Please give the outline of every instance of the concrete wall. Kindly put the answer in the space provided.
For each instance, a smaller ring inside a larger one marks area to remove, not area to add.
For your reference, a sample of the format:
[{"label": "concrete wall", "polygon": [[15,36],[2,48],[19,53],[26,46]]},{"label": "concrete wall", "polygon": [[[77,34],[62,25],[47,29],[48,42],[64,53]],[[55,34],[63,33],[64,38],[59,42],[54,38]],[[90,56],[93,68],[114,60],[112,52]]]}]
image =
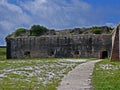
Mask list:
[{"label": "concrete wall", "polygon": [[60,58],[62,57],[69,58],[73,57],[86,58],[92,57],[97,58],[101,58],[102,56],[102,52],[105,51],[109,54],[107,55],[110,56],[112,44],[112,40],[111,35],[84,35],[80,34],[82,35],[65,36],[61,36],[53,35],[36,37],[32,36],[28,37],[24,37],[10,38],[6,40],[7,42],[7,58],[32,58],[49,57],[56,57]]},{"label": "concrete wall", "polygon": [[120,44],[119,46],[120,42],[120,23],[115,29],[112,36],[112,46],[111,57],[111,61],[120,61]]}]

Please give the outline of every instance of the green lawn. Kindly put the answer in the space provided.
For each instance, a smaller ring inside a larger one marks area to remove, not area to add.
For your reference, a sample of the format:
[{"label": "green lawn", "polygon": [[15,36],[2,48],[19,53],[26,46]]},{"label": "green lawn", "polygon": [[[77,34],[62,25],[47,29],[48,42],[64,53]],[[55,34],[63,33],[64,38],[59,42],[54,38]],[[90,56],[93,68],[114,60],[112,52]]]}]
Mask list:
[{"label": "green lawn", "polygon": [[96,64],[94,70],[93,77],[93,81],[94,89],[92,90],[120,90],[120,62],[110,62],[110,60],[108,59],[106,59]]},{"label": "green lawn", "polygon": [[5,60],[6,58],[6,48],[0,48],[0,60]]}]

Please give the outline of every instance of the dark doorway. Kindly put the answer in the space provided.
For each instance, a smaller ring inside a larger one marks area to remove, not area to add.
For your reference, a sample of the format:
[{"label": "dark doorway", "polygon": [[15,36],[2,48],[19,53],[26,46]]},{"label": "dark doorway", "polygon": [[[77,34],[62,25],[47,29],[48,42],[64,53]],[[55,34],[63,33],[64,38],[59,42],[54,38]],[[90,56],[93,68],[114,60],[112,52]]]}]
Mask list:
[{"label": "dark doorway", "polygon": [[24,52],[25,58],[30,58],[30,51],[26,51]]},{"label": "dark doorway", "polygon": [[75,55],[79,55],[79,51],[75,51],[74,55],[75,53]]},{"label": "dark doorway", "polygon": [[54,51],[53,50],[49,50],[48,53],[49,57],[50,56],[54,55]]},{"label": "dark doorway", "polygon": [[102,51],[101,53],[101,57],[99,58],[103,59],[108,58],[108,52],[106,51]]},{"label": "dark doorway", "polygon": [[54,51],[50,51],[49,54],[50,56],[54,55]]}]

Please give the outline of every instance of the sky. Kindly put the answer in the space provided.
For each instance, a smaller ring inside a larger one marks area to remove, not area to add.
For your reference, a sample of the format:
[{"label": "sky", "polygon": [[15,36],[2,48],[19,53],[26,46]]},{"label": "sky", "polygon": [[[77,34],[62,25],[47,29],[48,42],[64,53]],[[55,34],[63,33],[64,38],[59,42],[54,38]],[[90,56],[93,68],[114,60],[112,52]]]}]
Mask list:
[{"label": "sky", "polygon": [[20,27],[29,29],[33,24],[37,24],[42,25],[50,29],[57,29],[57,30],[73,28],[78,27],[100,26],[105,26],[105,25],[113,27],[117,25],[120,21],[120,0],[0,0],[0,45],[6,45],[5,38],[8,34],[10,34]]}]

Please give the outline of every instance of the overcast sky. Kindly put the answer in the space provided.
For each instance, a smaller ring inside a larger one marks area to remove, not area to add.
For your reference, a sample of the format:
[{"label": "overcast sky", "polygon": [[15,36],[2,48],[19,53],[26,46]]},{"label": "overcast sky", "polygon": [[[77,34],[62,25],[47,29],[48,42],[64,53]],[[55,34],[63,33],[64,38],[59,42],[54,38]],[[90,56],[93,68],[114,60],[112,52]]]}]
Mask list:
[{"label": "overcast sky", "polygon": [[5,45],[5,41],[4,40],[5,36],[13,32],[18,28],[22,27],[27,28],[29,29],[31,25],[35,24],[39,24],[47,27],[51,29],[64,29],[78,27],[82,27],[99,25],[99,26],[103,25],[114,26],[119,23],[120,19],[120,0],[0,0],[0,45]]}]

